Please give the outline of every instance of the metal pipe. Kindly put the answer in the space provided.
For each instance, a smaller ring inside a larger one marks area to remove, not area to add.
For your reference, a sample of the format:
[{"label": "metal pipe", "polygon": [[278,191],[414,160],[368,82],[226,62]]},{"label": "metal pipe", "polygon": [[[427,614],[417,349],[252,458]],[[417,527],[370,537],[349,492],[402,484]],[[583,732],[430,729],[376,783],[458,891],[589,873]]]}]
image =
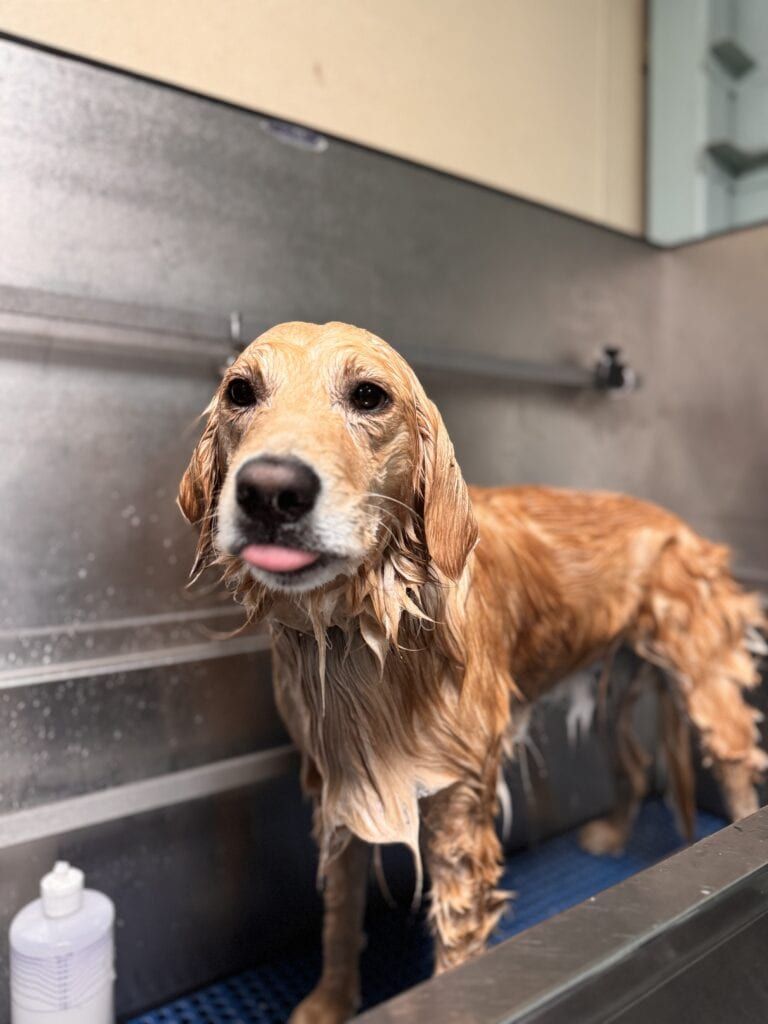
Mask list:
[{"label": "metal pipe", "polygon": [[418,369],[473,376],[483,379],[579,389],[591,389],[595,387],[593,370],[575,365],[561,364],[546,364],[516,359],[509,359],[483,353],[431,348],[417,345],[397,346],[401,355],[413,366]]},{"label": "metal pipe", "polygon": [[[241,313],[233,311],[229,320],[229,338],[195,337],[168,332],[90,321],[25,313],[0,311],[0,347],[17,351],[20,343],[41,345],[47,348],[55,346],[70,351],[100,351],[106,354],[143,357],[220,367],[232,362],[233,342],[236,350],[244,348],[239,338],[242,327]],[[618,349],[607,347],[594,368],[568,364],[549,364],[492,355],[484,353],[406,344],[396,348],[416,369],[474,377],[484,380],[582,390],[615,391],[632,391],[638,386],[637,377],[622,360]]]}]

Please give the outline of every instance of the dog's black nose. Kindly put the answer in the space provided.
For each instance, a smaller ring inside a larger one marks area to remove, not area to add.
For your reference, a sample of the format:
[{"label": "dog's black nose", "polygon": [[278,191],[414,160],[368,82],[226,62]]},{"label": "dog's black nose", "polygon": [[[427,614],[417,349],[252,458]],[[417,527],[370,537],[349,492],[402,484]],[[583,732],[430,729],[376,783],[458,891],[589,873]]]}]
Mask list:
[{"label": "dog's black nose", "polygon": [[236,479],[236,494],[238,505],[247,516],[264,524],[276,526],[297,521],[307,514],[314,506],[320,489],[320,481],[317,475],[309,466],[297,459],[263,456],[248,461],[238,471]]}]

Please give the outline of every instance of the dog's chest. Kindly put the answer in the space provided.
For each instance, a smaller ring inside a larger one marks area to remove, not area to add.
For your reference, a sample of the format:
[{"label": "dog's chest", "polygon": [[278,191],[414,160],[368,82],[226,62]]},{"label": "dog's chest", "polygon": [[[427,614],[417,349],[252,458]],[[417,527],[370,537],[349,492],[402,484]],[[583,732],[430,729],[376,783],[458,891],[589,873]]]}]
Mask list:
[{"label": "dog's chest", "polygon": [[414,847],[418,840],[419,800],[457,781],[441,764],[437,741],[419,708],[410,701],[406,687],[418,684],[418,680],[409,680],[396,673],[382,672],[366,647],[352,643],[337,631],[329,631],[323,676],[314,639],[295,634],[290,639],[291,668],[284,662],[274,676],[279,707],[295,740],[312,759],[322,782],[323,820],[326,828],[345,827],[362,839],[375,843],[402,842]]}]

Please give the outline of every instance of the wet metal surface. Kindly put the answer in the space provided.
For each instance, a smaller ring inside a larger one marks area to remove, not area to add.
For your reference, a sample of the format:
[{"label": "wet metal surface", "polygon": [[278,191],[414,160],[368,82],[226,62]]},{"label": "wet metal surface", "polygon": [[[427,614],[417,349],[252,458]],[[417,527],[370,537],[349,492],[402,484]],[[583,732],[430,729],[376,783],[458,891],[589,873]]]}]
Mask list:
[{"label": "wet metal surface", "polygon": [[[273,703],[268,656],[264,654],[215,659],[134,672],[116,671],[110,675],[0,690],[0,812],[6,813],[93,791],[278,746],[288,741]],[[0,842],[3,827],[0,816]]]}]

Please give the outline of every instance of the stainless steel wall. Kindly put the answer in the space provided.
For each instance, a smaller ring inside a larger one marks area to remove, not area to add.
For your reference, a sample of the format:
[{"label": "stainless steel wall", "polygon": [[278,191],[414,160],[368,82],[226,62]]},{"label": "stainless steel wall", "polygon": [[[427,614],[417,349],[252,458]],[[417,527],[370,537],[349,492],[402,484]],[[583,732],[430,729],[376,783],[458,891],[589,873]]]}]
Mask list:
[{"label": "stainless steel wall", "polygon": [[[397,343],[589,365],[602,344],[622,344],[646,381],[639,395],[615,402],[594,394],[504,387],[478,379],[432,374],[427,382],[446,418],[467,476],[474,481],[534,480],[622,488],[665,501],[712,534],[735,543],[744,569],[768,575],[764,504],[768,485],[762,352],[768,317],[763,297],[768,231],[761,229],[670,253],[526,203],[336,141],[310,149],[285,143],[253,114],[7,42],[0,42],[0,819],[0,932],[56,854],[73,856],[119,901],[120,1008],[133,1009],[279,948],[301,923],[312,926],[313,889],[313,861],[293,766],[271,699],[262,635],[218,639],[240,621],[218,594],[184,592],[193,541],[174,507],[175,488],[227,345],[230,311],[241,311],[244,338],[281,319],[343,319],[361,323]],[[577,804],[543,812],[544,825],[596,809]],[[0,1022],[4,1011],[5,957],[0,953]],[[581,768],[600,774],[601,765],[586,751]]]}]

